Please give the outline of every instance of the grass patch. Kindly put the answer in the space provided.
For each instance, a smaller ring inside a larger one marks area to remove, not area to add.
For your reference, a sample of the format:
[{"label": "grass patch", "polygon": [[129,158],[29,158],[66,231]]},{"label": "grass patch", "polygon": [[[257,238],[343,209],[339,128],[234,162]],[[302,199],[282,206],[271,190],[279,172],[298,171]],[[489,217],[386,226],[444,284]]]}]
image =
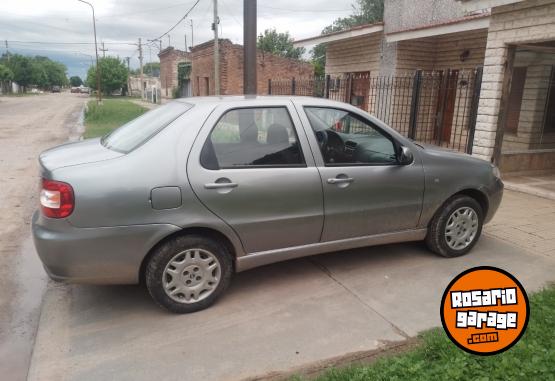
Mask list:
[{"label": "grass patch", "polygon": [[[319,381],[409,380],[555,380],[555,285],[531,296],[530,300],[531,314],[527,330],[519,342],[509,350],[498,355],[486,357],[468,354],[457,347],[450,341],[442,329],[434,329],[421,335],[422,343],[415,349],[400,355],[382,358],[371,364],[353,366],[345,368],[333,368],[315,379]],[[294,380],[304,380],[297,376]]]},{"label": "grass patch", "polygon": [[148,110],[126,99],[104,99],[101,105],[97,105],[96,101],[92,100],[88,102],[88,108],[85,114],[85,126],[86,128],[84,138],[91,138],[103,136],[120,126],[137,117]]}]

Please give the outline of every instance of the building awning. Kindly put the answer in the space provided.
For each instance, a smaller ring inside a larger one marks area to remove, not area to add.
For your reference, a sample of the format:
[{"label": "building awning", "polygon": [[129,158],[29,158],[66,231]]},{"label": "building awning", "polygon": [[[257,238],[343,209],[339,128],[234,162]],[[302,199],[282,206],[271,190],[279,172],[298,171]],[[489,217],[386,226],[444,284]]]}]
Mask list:
[{"label": "building awning", "polygon": [[393,32],[386,34],[386,42],[394,42],[415,39],[437,36],[441,35],[489,28],[490,20],[490,12],[484,12],[477,14],[436,24],[426,25],[421,27]]},{"label": "building awning", "polygon": [[297,47],[319,44],[345,40],[350,39],[356,37],[368,35],[376,33],[383,32],[384,28],[383,23],[377,23],[375,24],[368,24],[355,27],[344,31],[334,32],[327,34],[308,38],[294,41],[294,46]]}]

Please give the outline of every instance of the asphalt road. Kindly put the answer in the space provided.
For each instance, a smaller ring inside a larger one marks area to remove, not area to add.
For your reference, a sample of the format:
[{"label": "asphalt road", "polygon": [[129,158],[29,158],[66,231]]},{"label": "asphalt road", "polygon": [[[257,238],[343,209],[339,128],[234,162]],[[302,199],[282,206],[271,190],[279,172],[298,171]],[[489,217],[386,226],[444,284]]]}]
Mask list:
[{"label": "asphalt road", "polygon": [[46,278],[29,237],[29,226],[33,210],[37,207],[38,185],[39,184],[37,155],[43,150],[66,141],[71,134],[85,102],[88,98],[75,94],[60,93],[18,97],[0,97],[0,374],[0,378],[13,381],[26,379],[30,355],[32,350],[42,295],[45,288]]}]

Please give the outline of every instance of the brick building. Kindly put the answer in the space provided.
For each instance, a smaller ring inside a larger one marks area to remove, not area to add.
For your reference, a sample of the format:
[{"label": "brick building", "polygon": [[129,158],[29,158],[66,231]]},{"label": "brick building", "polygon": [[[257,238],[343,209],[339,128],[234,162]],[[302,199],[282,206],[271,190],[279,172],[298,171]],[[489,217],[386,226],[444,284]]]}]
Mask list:
[{"label": "brick building", "polygon": [[[312,76],[314,72],[311,64],[298,60],[286,58],[263,52],[257,51],[257,85],[258,93],[262,95],[268,94],[268,81],[273,78],[294,77],[303,77]],[[225,95],[232,95],[243,94],[243,46],[233,43],[226,39],[220,39],[220,94]],[[210,41],[194,47],[191,52],[192,70],[191,75],[193,96],[214,95],[214,64],[213,59],[214,43]]]},{"label": "brick building", "polygon": [[[351,85],[348,101],[362,97],[366,98],[360,105],[399,130],[407,129],[417,115],[421,117],[413,123],[429,135],[414,135],[417,140],[433,140],[435,144],[451,147],[457,141],[468,140],[467,151],[478,157],[496,162],[505,171],[555,169],[555,0],[385,0],[384,22],[297,41],[295,46],[307,46],[322,43],[327,45],[326,74],[333,76],[346,76],[365,75],[376,81],[364,86]],[[416,79],[412,79],[418,70],[430,73],[425,87],[416,89],[421,94],[416,105],[412,96]],[[387,90],[388,99],[380,99]]]},{"label": "brick building", "polygon": [[179,85],[178,76],[178,68],[181,63],[191,63],[191,57],[190,53],[178,50],[170,46],[161,51],[158,55],[160,62],[160,76],[162,96],[168,98],[172,98],[174,89],[177,89]]}]

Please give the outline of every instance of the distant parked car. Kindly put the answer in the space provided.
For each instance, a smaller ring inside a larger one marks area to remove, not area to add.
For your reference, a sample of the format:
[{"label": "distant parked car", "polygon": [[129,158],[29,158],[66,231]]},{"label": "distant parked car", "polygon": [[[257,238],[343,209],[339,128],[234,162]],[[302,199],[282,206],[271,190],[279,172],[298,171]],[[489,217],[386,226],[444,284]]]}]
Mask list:
[{"label": "distant parked car", "polygon": [[52,90],[51,88],[52,93],[60,93],[61,91],[61,87],[56,85],[52,86]]},{"label": "distant parked car", "polygon": [[90,91],[89,87],[81,86],[78,88],[80,89],[80,93],[87,94],[91,93],[90,92]]},{"label": "distant parked car", "polygon": [[80,93],[81,91],[80,87],[71,87],[71,88],[70,92],[73,93]]},{"label": "distant parked car", "polygon": [[33,216],[33,231],[36,248],[47,272],[55,280],[103,284],[132,284],[143,280],[155,302],[174,312],[182,313],[200,310],[212,304],[227,288],[234,272],[289,259],[333,251],[398,242],[425,240],[430,249],[441,256],[456,257],[468,253],[479,239],[483,225],[492,219],[501,201],[503,186],[498,169],[489,163],[470,156],[418,144],[404,137],[374,117],[350,105],[322,99],[299,97],[250,97],[200,98],[175,101],[145,114],[102,138],[64,145],[44,152],[39,156],[42,174],[41,210]]}]

